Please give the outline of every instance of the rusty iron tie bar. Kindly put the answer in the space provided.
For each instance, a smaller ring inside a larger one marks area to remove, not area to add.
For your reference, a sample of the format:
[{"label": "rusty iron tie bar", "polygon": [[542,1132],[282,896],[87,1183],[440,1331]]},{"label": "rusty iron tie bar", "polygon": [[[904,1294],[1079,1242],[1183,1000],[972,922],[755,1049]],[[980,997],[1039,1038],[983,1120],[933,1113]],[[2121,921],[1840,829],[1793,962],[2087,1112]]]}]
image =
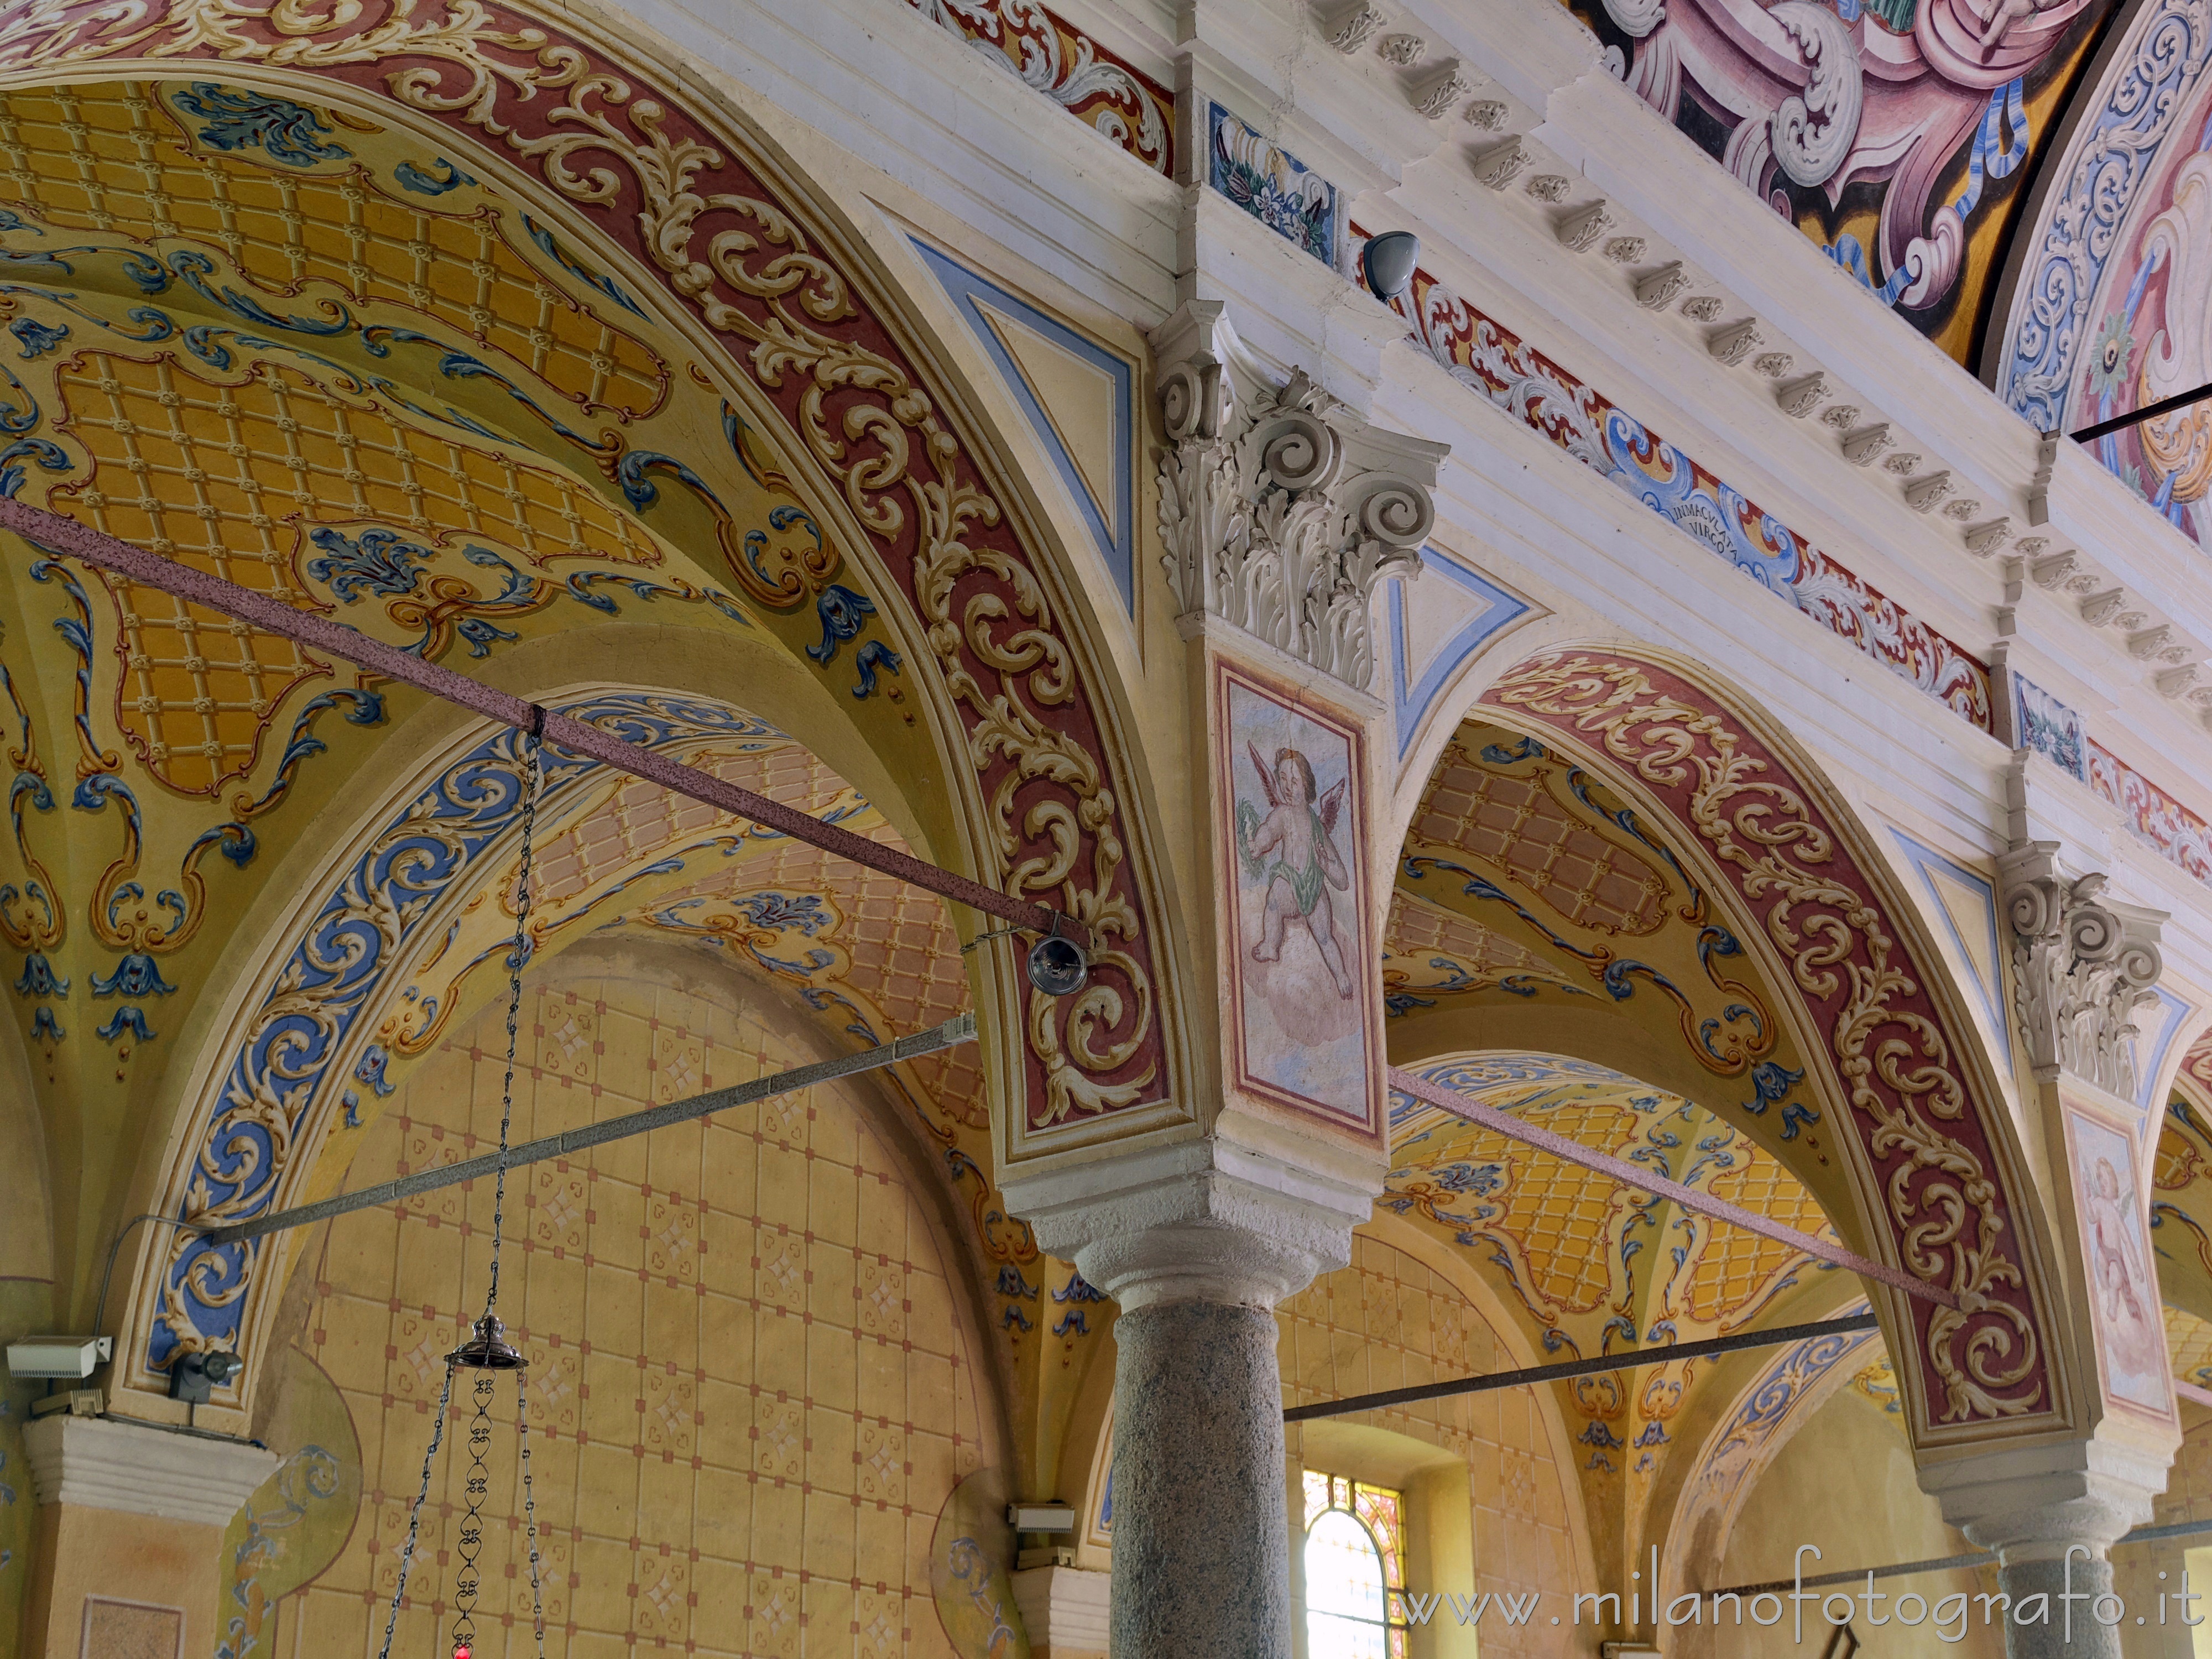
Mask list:
[{"label": "rusty iron tie bar", "polygon": [[1825,1321],[1739,1333],[1696,1342],[1626,1351],[1590,1358],[1455,1379],[1319,1402],[1286,1409],[1282,1417],[1286,1425],[1470,1394],[1498,1390],[1633,1369],[1646,1364],[1670,1363],[1879,1328],[1877,1316],[1870,1311]]},{"label": "rusty iron tie bar", "polygon": [[358,630],[178,562],[72,520],[13,499],[0,498],[0,526],[49,552],[62,554],[345,659],[372,673],[413,687],[469,711],[997,918],[1019,929],[1062,937],[1087,948],[1093,943],[1088,927],[1044,904],[1020,900],[617,738],[575,720],[368,637]]}]

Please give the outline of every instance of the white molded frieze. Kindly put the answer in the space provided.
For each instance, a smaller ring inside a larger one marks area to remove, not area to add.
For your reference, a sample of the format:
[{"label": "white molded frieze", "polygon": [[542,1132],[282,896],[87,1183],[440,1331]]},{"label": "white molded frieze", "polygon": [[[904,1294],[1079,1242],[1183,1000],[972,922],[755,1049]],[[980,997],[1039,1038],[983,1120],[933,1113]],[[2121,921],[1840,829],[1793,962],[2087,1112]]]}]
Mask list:
[{"label": "white molded frieze", "polygon": [[1449,447],[1376,429],[1297,370],[1282,389],[1240,396],[1228,364],[1233,337],[1218,301],[1191,301],[1153,334],[1170,446],[1160,464],[1160,524],[1167,551],[1163,560],[1181,615],[1209,612],[1360,690],[1368,690],[1374,669],[1373,599],[1384,576],[1418,574],[1420,548],[1436,521],[1431,489]]},{"label": "white molded frieze", "polygon": [[2057,869],[2056,841],[2027,841],[1999,857],[2004,902],[2014,934],[2014,1012],[2033,1066],[2044,1075],[2063,1070],[2126,1100],[2137,1097],[2135,1012],[2157,1000],[2154,988],[2163,969],[2159,938],[2166,914],[2106,898],[2102,872],[2069,879]]}]

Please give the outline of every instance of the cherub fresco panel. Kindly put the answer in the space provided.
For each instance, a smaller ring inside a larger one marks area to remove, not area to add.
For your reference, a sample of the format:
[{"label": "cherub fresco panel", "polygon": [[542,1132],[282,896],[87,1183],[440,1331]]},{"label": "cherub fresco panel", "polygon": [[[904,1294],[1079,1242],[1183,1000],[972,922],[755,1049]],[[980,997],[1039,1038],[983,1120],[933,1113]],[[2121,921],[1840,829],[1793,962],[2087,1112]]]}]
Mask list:
[{"label": "cherub fresco panel", "polygon": [[2106,1394],[2112,1398],[2160,1414],[2169,1410],[2168,1358],[2160,1300],[2133,1146],[2127,1134],[2077,1109],[2068,1112],[2076,1199],[2087,1269],[2087,1276]]},{"label": "cherub fresco panel", "polygon": [[1360,763],[1354,732],[1237,677],[1229,678],[1224,698],[1234,897],[1237,1034],[1247,1082],[1364,1124],[1369,1114],[1369,979],[1372,957],[1362,873]]}]

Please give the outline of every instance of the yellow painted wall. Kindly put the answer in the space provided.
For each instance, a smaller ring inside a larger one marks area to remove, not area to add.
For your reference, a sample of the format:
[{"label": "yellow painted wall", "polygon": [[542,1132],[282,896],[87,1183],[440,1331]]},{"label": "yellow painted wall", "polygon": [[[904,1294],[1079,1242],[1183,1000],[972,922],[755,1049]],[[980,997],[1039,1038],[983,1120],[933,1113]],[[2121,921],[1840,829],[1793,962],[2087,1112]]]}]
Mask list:
[{"label": "yellow painted wall", "polygon": [[[865,1081],[780,1099],[517,1173],[510,1187],[501,1308],[526,1352],[536,1499],[548,1576],[548,1654],[615,1659],[638,1646],[771,1656],[819,1650],[822,1641],[862,1656],[954,1653],[932,1600],[932,1536],[956,1486],[996,1459],[1000,1431],[979,1395],[972,1323],[948,1277],[949,1249],[902,1158],[885,1139]],[[390,1599],[447,1351],[483,1298],[492,1193],[480,1182],[341,1219],[301,1262],[307,1291],[300,1345],[334,1383],[359,1438],[365,1500],[332,1564],[264,1615],[258,1656],[374,1651]],[[775,1001],[676,949],[598,963],[566,956],[526,990],[514,1136],[524,1139],[803,1062],[815,1053]],[[496,1132],[505,1007],[496,1005],[452,1036],[390,1102],[354,1162],[352,1185],[484,1152]],[[464,1421],[448,1429],[393,1651],[439,1652],[430,1624],[452,1597]],[[500,1381],[480,1629],[529,1616],[529,1589],[513,1448],[514,1385]],[[227,1607],[251,1600],[231,1573]]]},{"label": "yellow painted wall", "polygon": [[[1567,1483],[1533,1389],[1517,1389],[1451,1398],[1291,1429],[1291,1455],[1308,1466],[1398,1486],[1418,1497],[1438,1483],[1437,1460],[1419,1457],[1418,1447],[1434,1447],[1465,1466],[1471,1513],[1461,1538],[1471,1537],[1473,1592],[1543,1594],[1535,1623],[1515,1627],[1492,1611],[1474,1627],[1485,1659],[1584,1651],[1569,1630],[1549,1626],[1549,1612],[1565,1610],[1585,1570],[1574,1534]],[[1372,1223],[1354,1237],[1352,1261],[1281,1304],[1279,1357],[1286,1404],[1293,1405],[1510,1368],[1517,1363],[1481,1312],[1447,1279],[1380,1237]],[[1409,1589],[1462,1589],[1466,1582],[1415,1583],[1409,1560]],[[1413,1507],[1416,1526],[1434,1505],[1425,1501]],[[1443,1656],[1457,1650],[1454,1641],[1431,1650]]]},{"label": "yellow painted wall", "polygon": [[[1797,1545],[1819,1546],[1822,1559],[1804,1558],[1807,1576],[1964,1553],[1974,1547],[1942,1522],[1936,1502],[1920,1492],[1899,1419],[1865,1395],[1847,1387],[1822,1404],[1781,1449],[1742,1503],[1711,1588],[1790,1577]],[[1729,1608],[1718,1630],[1686,1627],[1664,1632],[1663,1645],[1674,1659],[1758,1659],[1781,1651],[1822,1654],[1831,1636],[1815,1601],[1804,1603],[1805,1646],[1791,1647],[1792,1621],[1785,1601],[1781,1623],[1762,1632],[1747,1620],[1739,1632]],[[1869,1626],[1863,1601],[1853,1629],[1868,1651],[1899,1659],[1942,1654],[1964,1659],[2003,1659],[2002,1632],[1994,1622],[1984,1631],[1978,1606],[1967,1605],[1973,1624],[1959,1642],[1940,1641],[1933,1617],[1916,1628]],[[1996,1592],[1996,1572],[1968,1570],[1879,1581],[1875,1589],[1893,1598],[1875,1607],[1886,1618],[1894,1610],[1896,1595],[1917,1592],[1933,1604],[1948,1594]]]},{"label": "yellow painted wall", "polygon": [[[2118,1547],[2112,1552],[2116,1589],[2130,1608],[2122,1631],[2122,1650],[2128,1659],[2212,1659],[2212,1534]],[[2185,1437],[2167,1476],[2166,1490],[2154,1502],[2151,1525],[2212,1518],[2212,1413],[2186,1402],[2181,1407]],[[2182,1622],[2185,1609],[2179,1601],[2166,1604],[2165,1625],[2156,1623],[2159,1596],[2181,1591],[2185,1570],[2190,1588],[2201,1597],[2187,1612],[2203,1622],[2193,1628]],[[2147,1613],[2147,1624],[2138,1628],[2130,1622],[2138,1612]]]}]

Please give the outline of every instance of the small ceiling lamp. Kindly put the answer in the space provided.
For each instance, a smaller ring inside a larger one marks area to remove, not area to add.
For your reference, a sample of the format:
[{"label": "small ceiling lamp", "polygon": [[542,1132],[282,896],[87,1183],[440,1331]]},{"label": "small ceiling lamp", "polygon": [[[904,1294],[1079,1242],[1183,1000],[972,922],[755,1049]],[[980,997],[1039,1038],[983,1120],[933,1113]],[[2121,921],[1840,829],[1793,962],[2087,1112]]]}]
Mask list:
[{"label": "small ceiling lamp", "polygon": [[1389,231],[1375,236],[1366,243],[1361,255],[1361,273],[1365,287],[1386,306],[1406,292],[1412,283],[1421,246],[1417,235],[1407,231]]},{"label": "small ceiling lamp", "polygon": [[1064,997],[1074,994],[1088,981],[1089,958],[1082,947],[1059,932],[1061,918],[1056,912],[1053,918],[1053,932],[1039,940],[1030,951],[1026,966],[1028,977],[1035,988],[1049,996]]},{"label": "small ceiling lamp", "polygon": [[[1034,989],[1056,999],[1073,994],[1087,982],[1091,957],[1083,946],[1060,932],[1061,924],[1068,919],[1054,911],[1050,931],[1030,949],[1025,960],[1025,973]],[[972,953],[988,940],[1036,931],[1029,927],[1015,927],[983,933],[959,948],[963,955]]]},{"label": "small ceiling lamp", "polygon": [[465,1482],[465,1507],[457,1534],[452,1659],[473,1659],[475,1619],[482,1582],[478,1563],[484,1535],[482,1507],[490,1486],[486,1458],[495,1434],[491,1410],[496,1391],[495,1373],[514,1372],[517,1381],[517,1433],[529,1553],[538,1659],[544,1659],[544,1622],[527,1429],[526,1358],[505,1338],[496,1306],[523,962],[526,956],[536,817],[544,784],[542,740],[536,732],[516,741],[527,745],[526,756],[518,753],[518,780],[523,789],[515,932],[508,959],[507,1039],[487,1299],[472,1335],[445,1357],[446,1372],[416,1501],[413,1507],[380,1659],[388,1659],[416,1547],[420,1517],[427,1498],[458,1372],[471,1372],[475,1410],[468,1432],[469,1471]]}]

